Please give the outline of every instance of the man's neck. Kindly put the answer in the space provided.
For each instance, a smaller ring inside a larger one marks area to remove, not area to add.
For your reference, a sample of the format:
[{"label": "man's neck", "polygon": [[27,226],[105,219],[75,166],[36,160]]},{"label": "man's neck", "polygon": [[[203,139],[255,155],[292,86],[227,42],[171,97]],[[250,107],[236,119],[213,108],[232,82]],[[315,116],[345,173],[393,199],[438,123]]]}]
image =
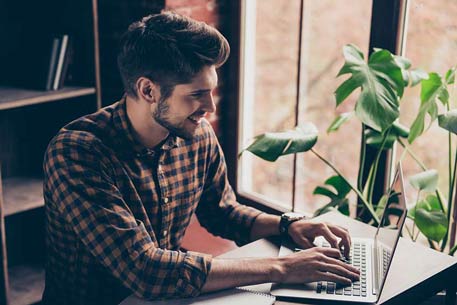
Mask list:
[{"label": "man's neck", "polygon": [[169,134],[168,130],[156,122],[152,117],[150,108],[148,103],[140,100],[135,100],[129,97],[126,97],[126,109],[128,119],[129,119],[133,129],[132,131],[134,138],[146,147],[150,149],[154,149],[167,138]]}]

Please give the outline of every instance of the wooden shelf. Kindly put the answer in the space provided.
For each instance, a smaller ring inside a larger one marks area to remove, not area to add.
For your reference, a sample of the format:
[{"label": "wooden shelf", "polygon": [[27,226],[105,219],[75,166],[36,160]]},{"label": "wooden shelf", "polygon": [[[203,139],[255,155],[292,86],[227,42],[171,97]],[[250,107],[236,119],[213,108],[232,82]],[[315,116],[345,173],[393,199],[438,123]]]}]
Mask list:
[{"label": "wooden shelf", "polygon": [[20,265],[9,268],[8,274],[9,276],[9,288],[10,286],[9,295],[10,305],[27,305],[36,303],[41,301],[45,283],[45,272],[43,267],[37,266]]},{"label": "wooden shelf", "polygon": [[7,216],[44,206],[43,191],[42,192],[43,184],[41,179],[22,177],[24,178],[9,178],[3,180],[3,189],[4,215]]},{"label": "wooden shelf", "polygon": [[60,90],[52,91],[40,91],[9,87],[0,87],[0,110],[10,109],[14,108],[43,103],[70,98],[87,95],[95,94],[96,90],[92,87],[66,87]]}]

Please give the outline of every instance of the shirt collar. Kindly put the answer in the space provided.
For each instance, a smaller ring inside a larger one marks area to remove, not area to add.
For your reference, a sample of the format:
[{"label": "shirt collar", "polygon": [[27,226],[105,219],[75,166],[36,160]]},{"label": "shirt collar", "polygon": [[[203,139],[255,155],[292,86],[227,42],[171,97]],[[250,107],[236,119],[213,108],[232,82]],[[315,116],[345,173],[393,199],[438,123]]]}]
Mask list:
[{"label": "shirt collar", "polygon": [[153,155],[161,150],[166,151],[170,150],[174,148],[179,147],[179,139],[175,136],[169,135],[165,140],[161,146],[155,149],[150,149],[146,147],[136,139],[133,134],[133,127],[129,119],[127,114],[126,103],[126,98],[125,96],[118,102],[113,115],[113,121],[118,135],[116,141],[120,149],[124,154],[137,156],[146,155]]}]

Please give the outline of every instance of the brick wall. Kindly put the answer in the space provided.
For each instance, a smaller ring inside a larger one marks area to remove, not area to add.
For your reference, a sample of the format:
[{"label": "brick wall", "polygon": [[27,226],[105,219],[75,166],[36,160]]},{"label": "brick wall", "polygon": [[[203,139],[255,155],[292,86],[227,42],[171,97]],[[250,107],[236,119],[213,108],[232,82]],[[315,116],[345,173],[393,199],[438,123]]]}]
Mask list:
[{"label": "brick wall", "polygon": [[[186,249],[191,250],[218,255],[233,249],[237,247],[234,242],[211,235],[204,229],[199,224],[196,218],[194,217],[184,237],[182,246]],[[210,25],[219,28],[220,22],[220,17],[219,10],[221,1],[211,0],[165,0],[165,8],[190,17],[197,20],[205,22]],[[216,114],[211,114],[208,118],[220,140],[221,140],[220,112],[221,106],[219,103],[223,90],[223,78],[219,74],[219,83],[214,95],[217,108]]]},{"label": "brick wall", "polygon": [[[214,0],[165,0],[165,9],[173,11],[180,14],[185,15],[197,20],[202,21],[214,27],[218,28],[220,18],[218,1]],[[212,125],[216,133],[220,137],[221,134],[219,122],[220,114],[220,107],[219,103],[222,90],[216,90],[214,96],[217,109],[216,113],[210,115],[208,119]],[[224,81],[219,77],[219,89],[220,89]]]}]

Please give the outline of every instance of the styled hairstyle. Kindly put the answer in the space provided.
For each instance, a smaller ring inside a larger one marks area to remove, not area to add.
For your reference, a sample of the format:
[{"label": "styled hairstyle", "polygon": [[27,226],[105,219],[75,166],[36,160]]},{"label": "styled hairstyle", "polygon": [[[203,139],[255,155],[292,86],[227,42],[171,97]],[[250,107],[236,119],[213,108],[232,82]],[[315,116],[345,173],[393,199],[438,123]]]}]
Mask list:
[{"label": "styled hairstyle", "polygon": [[132,23],[122,37],[117,60],[125,91],[127,95],[137,97],[135,82],[140,77],[146,77],[160,86],[162,99],[166,98],[171,95],[176,84],[190,83],[192,79],[204,66],[213,65],[219,68],[227,59],[230,52],[229,44],[225,38],[219,31],[205,23],[171,12],[165,12],[160,14],[149,15],[136,22]]}]

